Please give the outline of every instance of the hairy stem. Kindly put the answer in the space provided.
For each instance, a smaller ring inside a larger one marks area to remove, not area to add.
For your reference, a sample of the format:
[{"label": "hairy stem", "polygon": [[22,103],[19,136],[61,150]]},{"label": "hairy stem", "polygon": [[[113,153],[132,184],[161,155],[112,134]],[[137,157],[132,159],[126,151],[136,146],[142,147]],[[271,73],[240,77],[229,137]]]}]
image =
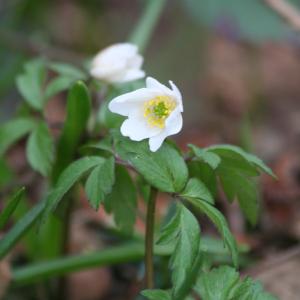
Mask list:
[{"label": "hairy stem", "polygon": [[157,190],[153,188],[151,190],[151,194],[148,202],[147,213],[146,225],[145,248],[145,278],[146,288],[151,290],[154,286],[154,275],[153,260],[154,236],[155,214],[155,210],[156,202]]}]

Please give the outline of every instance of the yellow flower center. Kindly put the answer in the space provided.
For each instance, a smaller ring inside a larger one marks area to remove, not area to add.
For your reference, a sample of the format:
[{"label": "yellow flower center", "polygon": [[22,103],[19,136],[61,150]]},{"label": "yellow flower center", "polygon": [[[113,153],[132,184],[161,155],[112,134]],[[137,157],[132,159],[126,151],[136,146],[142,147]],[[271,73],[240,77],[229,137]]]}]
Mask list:
[{"label": "yellow flower center", "polygon": [[166,119],[175,108],[176,106],[176,101],[171,98],[171,97],[163,95],[164,96],[158,96],[144,103],[144,116],[147,120],[148,122],[151,127],[155,127],[164,128],[165,126],[165,121]]}]

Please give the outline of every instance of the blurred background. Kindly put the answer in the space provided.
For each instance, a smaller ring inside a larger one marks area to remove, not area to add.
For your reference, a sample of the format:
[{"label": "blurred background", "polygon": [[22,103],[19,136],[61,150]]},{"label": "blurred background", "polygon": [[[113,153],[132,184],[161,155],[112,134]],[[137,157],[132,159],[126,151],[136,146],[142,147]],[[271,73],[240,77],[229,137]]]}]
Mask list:
[{"label": "blurred background", "polygon": [[[144,54],[145,60],[144,68],[148,74],[163,82],[171,79],[178,85],[184,97],[184,129],[176,139],[184,149],[187,142],[205,146],[217,143],[233,143],[262,157],[274,170],[278,177],[278,182],[264,177],[261,183],[261,197],[262,215],[257,227],[251,229],[236,206],[228,206],[224,200],[219,207],[226,213],[232,229],[238,240],[248,244],[251,250],[246,259],[244,272],[262,280],[268,290],[287,300],[299,299],[300,245],[300,62],[300,0],[168,0]],[[12,117],[22,99],[15,87],[15,76],[21,72],[24,62],[38,55],[78,65],[95,55],[99,50],[113,43],[126,41],[135,27],[142,13],[146,0],[76,0],[0,0],[0,124]],[[82,286],[74,284],[71,299],[124,299],[115,291],[115,297],[111,291],[112,281],[117,281],[121,292],[131,281],[133,269],[129,266],[120,269],[103,269],[80,274],[90,279],[90,298],[80,292]],[[11,170],[10,179],[17,177],[22,184],[27,185],[34,200],[40,192],[36,179],[28,168],[20,142],[20,147],[9,152],[9,165],[0,166]],[[92,213],[80,211],[74,224],[77,234],[76,244],[94,243],[94,239],[78,235],[78,223],[93,220],[99,222],[99,217]],[[62,105],[54,104],[49,108],[48,118],[61,119],[64,113]],[[7,180],[0,173],[0,186],[4,191]],[[92,278],[102,278],[101,284],[94,284]],[[64,101],[65,95],[61,94],[55,103]],[[74,283],[81,281],[80,277],[73,276]],[[205,230],[210,231],[209,225],[204,225]],[[12,299],[23,299],[16,295]],[[93,298],[93,293],[99,296]]]}]

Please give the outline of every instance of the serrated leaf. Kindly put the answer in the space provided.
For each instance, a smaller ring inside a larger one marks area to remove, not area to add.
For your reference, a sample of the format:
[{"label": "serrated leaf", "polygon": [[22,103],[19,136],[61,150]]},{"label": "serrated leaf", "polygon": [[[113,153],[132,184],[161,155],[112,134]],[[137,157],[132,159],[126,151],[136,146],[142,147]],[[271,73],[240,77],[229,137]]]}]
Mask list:
[{"label": "serrated leaf", "polygon": [[222,184],[224,191],[228,199],[232,202],[236,197],[242,210],[246,217],[252,225],[256,224],[258,217],[259,210],[258,195],[256,184],[249,178],[242,176],[234,170],[230,169],[226,169],[220,168],[219,172],[221,184]]},{"label": "serrated leaf", "polygon": [[170,261],[172,272],[172,279],[173,287],[172,296],[176,299],[183,285],[186,281],[189,274],[192,270],[199,253],[200,241],[200,228],[198,222],[191,212],[181,204],[178,204],[176,214],[171,220],[163,229],[158,242],[161,244],[165,244],[169,243],[173,240],[175,240],[175,248]]},{"label": "serrated leaf", "polygon": [[61,172],[74,158],[79,143],[83,133],[86,128],[91,109],[91,102],[89,93],[87,88],[84,83],[79,81],[72,86],[68,95],[67,104],[67,114],[63,130],[58,143],[56,161],[54,166],[53,177],[55,182]]},{"label": "serrated leaf", "polygon": [[189,173],[190,177],[194,177],[199,179],[200,180],[209,188],[211,194],[215,197],[217,196],[217,183],[216,172],[209,165],[204,162],[200,161],[189,161],[188,164]]},{"label": "serrated leaf", "polygon": [[214,200],[210,192],[204,183],[198,179],[194,178],[190,178],[185,188],[180,195],[182,197],[186,199],[190,198],[194,198],[203,200],[208,202],[209,203],[214,204]]},{"label": "serrated leaf", "polygon": [[238,252],[236,242],[233,236],[230,231],[227,223],[226,220],[220,211],[218,210],[213,206],[205,201],[197,199],[190,198],[186,200],[198,208],[215,224],[222,237],[227,248],[230,250],[233,262],[236,267],[238,264]]},{"label": "serrated leaf", "polygon": [[20,118],[9,121],[1,126],[0,131],[0,156],[1,156],[7,151],[9,147],[20,139],[31,131],[35,126],[35,122],[33,119],[27,118]]},{"label": "serrated leaf", "polygon": [[25,188],[23,187],[14,194],[2,211],[1,210],[0,217],[0,230],[5,226],[8,221],[10,217],[13,213],[17,207],[24,194],[25,190]]},{"label": "serrated leaf", "polygon": [[41,121],[31,133],[27,142],[26,151],[26,155],[28,160],[30,164],[33,169],[39,172],[44,176],[48,175],[51,169],[54,157],[54,142],[52,137],[46,124]]},{"label": "serrated leaf", "polygon": [[216,152],[221,151],[227,151],[232,152],[238,154],[243,157],[243,158],[261,171],[265,172],[266,173],[274,178],[276,178],[276,176],[273,172],[261,159],[254,155],[245,151],[239,147],[232,145],[222,144],[224,145],[219,145],[213,146],[206,148],[208,151],[212,151]]},{"label": "serrated leaf", "polygon": [[223,266],[212,270],[208,273],[202,273],[197,284],[195,288],[197,292],[203,299],[208,300],[230,300],[229,295],[234,286],[236,285],[239,280],[239,274],[232,268],[228,266]]},{"label": "serrated leaf", "polygon": [[271,170],[259,159],[255,156],[246,152],[238,147],[230,145],[218,145],[207,148],[207,151],[212,151],[217,154],[222,158],[221,162],[216,171],[220,178],[221,183],[228,200],[231,202],[236,198],[240,205],[243,212],[253,226],[257,221],[259,209],[257,188],[255,183],[251,177],[258,175],[258,171],[262,171],[266,172],[270,175],[274,176]]},{"label": "serrated leaf", "polygon": [[96,167],[90,174],[88,178],[85,186],[85,190],[87,194],[88,199],[91,205],[94,209],[98,210],[100,203],[104,201],[104,196],[111,192],[115,179],[114,172],[115,162],[113,156],[112,158],[107,159],[101,164]]},{"label": "serrated leaf", "polygon": [[120,138],[116,145],[116,150],[122,159],[129,161],[146,180],[153,186],[162,191],[171,193],[174,192],[180,192],[184,187],[188,178],[188,170],[183,158],[177,150],[167,143],[164,143],[158,151],[154,152],[150,152],[147,141],[137,142],[133,142],[126,138]]},{"label": "serrated leaf", "polygon": [[220,163],[221,162],[221,158],[216,154],[202,149],[192,144],[188,144],[189,148],[193,151],[194,155],[199,159],[202,160],[209,165],[212,169],[216,169]]},{"label": "serrated leaf", "polygon": [[43,86],[46,75],[46,70],[44,61],[40,59],[36,59],[29,62],[25,65],[25,69],[24,73],[18,76],[16,81],[18,89],[21,94],[31,107],[37,110],[42,110],[44,105]]},{"label": "serrated leaf", "polygon": [[54,188],[50,193],[47,199],[46,207],[43,218],[45,218],[53,211],[54,211],[57,206],[64,196],[81,177],[92,168],[102,163],[103,165],[104,159],[100,157],[90,156],[92,157],[85,157],[78,160],[69,165],[62,173],[59,177],[57,182]]},{"label": "serrated leaf", "polygon": [[238,272],[234,269],[228,266],[221,266],[213,269],[208,272],[200,274],[199,280],[195,286],[195,291],[200,295],[201,299],[210,300],[275,300],[277,299],[270,294],[265,292],[262,288],[261,284],[252,280],[251,278],[246,278],[241,280]]},{"label": "serrated leaf", "polygon": [[112,192],[105,197],[105,207],[107,211],[112,213],[114,217],[115,222],[118,227],[125,232],[131,233],[136,219],[137,197],[136,189],[134,184],[126,168],[122,166],[117,165],[115,169],[115,182],[112,189]]},{"label": "serrated leaf", "polygon": [[140,293],[145,297],[150,300],[172,300],[170,293],[168,291],[160,290],[145,290]]}]

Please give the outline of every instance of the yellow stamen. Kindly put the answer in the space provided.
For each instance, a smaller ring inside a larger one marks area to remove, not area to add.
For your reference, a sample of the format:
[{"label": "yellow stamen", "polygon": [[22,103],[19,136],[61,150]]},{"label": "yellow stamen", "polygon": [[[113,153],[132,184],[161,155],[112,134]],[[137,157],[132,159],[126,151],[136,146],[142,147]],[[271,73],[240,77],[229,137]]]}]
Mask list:
[{"label": "yellow stamen", "polygon": [[147,120],[151,127],[155,127],[164,128],[165,126],[165,121],[172,111],[175,109],[176,105],[176,101],[170,97],[169,96],[161,95],[163,96],[158,96],[148,101],[144,104],[144,116]]}]

